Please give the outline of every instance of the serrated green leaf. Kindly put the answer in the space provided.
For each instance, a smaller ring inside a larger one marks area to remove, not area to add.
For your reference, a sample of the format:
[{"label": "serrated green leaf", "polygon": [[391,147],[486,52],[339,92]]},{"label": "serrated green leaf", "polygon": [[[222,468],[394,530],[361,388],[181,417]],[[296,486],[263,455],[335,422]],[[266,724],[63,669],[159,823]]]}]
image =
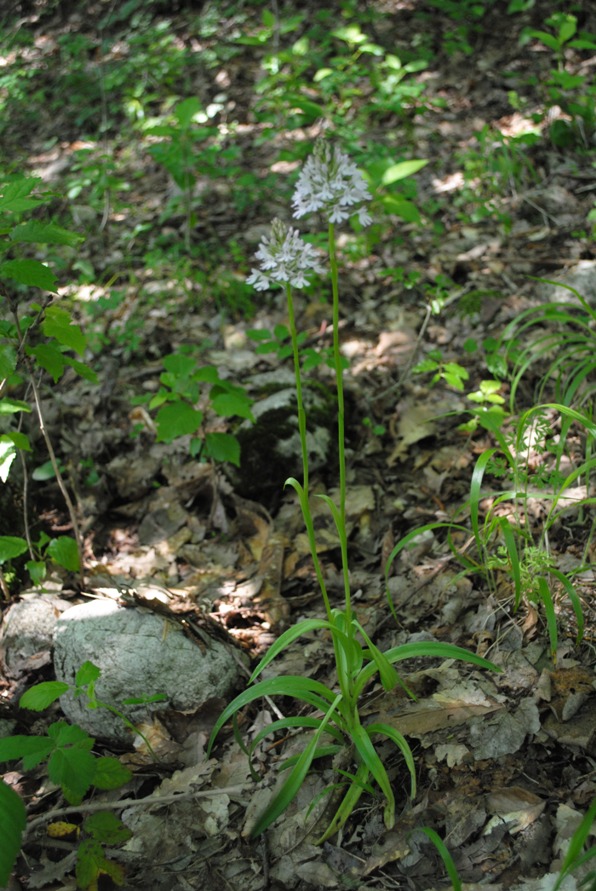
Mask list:
[{"label": "serrated green leaf", "polygon": [[24,764],[27,762],[27,770],[35,766],[46,757],[52,751],[54,744],[52,740],[44,736],[14,735],[16,736],[5,737],[0,739],[0,762],[18,760],[22,759]]},{"label": "serrated green leaf", "polygon": [[54,562],[71,572],[78,572],[80,568],[79,552],[76,541],[72,538],[66,536],[62,536],[52,540],[48,546],[47,552]]},{"label": "serrated green leaf", "polygon": [[52,781],[60,786],[67,801],[72,804],[79,804],[93,783],[96,759],[91,752],[80,746],[76,745],[62,746],[53,751],[48,761],[48,775]]},{"label": "serrated green leaf", "polygon": [[8,260],[0,264],[0,278],[5,278],[23,285],[30,287],[37,287],[50,292],[56,293],[57,279],[49,268],[39,261],[32,259],[17,259],[13,260]]},{"label": "serrated green leaf", "polygon": [[69,690],[70,685],[64,682],[58,681],[48,681],[33,686],[22,695],[19,701],[19,707],[35,711],[43,711]]},{"label": "serrated green leaf", "polygon": [[61,227],[54,223],[31,220],[23,223],[15,227],[10,233],[10,241],[23,243],[56,244],[75,246],[85,239],[77,233],[71,232]]},{"label": "serrated green leaf", "polygon": [[177,402],[164,405],[158,412],[156,417],[157,433],[157,441],[170,443],[177,437],[195,433],[200,426],[203,418],[202,412],[195,409],[186,402]]},{"label": "serrated green leaf", "polygon": [[29,177],[17,176],[0,185],[0,210],[4,212],[17,213],[32,209],[44,203],[43,198],[30,198],[28,197],[35,187],[43,181],[38,177]]},{"label": "serrated green leaf", "polygon": [[239,417],[254,420],[253,416],[248,398],[245,393],[237,393],[230,392],[226,393],[222,393],[213,398],[211,403],[214,411],[221,417]]},{"label": "serrated green leaf", "polygon": [[93,785],[99,789],[106,790],[117,789],[129,782],[132,777],[131,771],[116,758],[111,756],[101,757],[96,759],[96,768],[93,780]]},{"label": "serrated green leaf", "polygon": [[62,346],[73,350],[80,355],[84,353],[86,346],[86,338],[79,326],[73,323],[70,314],[60,306],[48,306],[46,310],[44,319],[42,323],[42,330],[46,336],[55,338]]},{"label": "serrated green leaf", "polygon": [[13,559],[21,555],[26,552],[28,548],[26,540],[20,537],[14,536],[0,536],[0,564]]},{"label": "serrated green leaf", "polygon": [[78,887],[87,891],[98,887],[98,880],[100,875],[106,872],[105,867],[108,862],[105,857],[104,851],[100,843],[92,838],[82,840],[78,848],[76,870],[76,878]]},{"label": "serrated green leaf", "polygon": [[240,444],[237,438],[233,434],[219,433],[207,433],[205,437],[205,445],[208,456],[214,461],[222,463],[228,462],[240,468]]},{"label": "serrated green leaf", "polygon": [[83,830],[90,835],[96,840],[102,844],[111,845],[117,845],[123,843],[132,837],[132,833],[114,813],[110,811],[100,811],[87,818],[83,823]]},{"label": "serrated green leaf", "polygon": [[40,585],[46,577],[47,573],[47,568],[45,562],[41,561],[35,561],[31,560],[26,562],[26,568],[34,585]]},{"label": "serrated green leaf", "polygon": [[52,723],[48,729],[48,736],[54,740],[57,746],[74,745],[90,750],[94,743],[94,739],[87,734],[82,728],[75,724],[70,724],[63,720]]},{"label": "serrated green leaf", "polygon": [[65,364],[72,368],[81,378],[95,384],[98,383],[98,377],[96,372],[85,363],[79,361],[73,358],[68,357],[64,357]]},{"label": "serrated green leaf", "polygon": [[22,836],[26,825],[26,810],[23,802],[18,794],[0,778],[0,837],[3,841],[0,845],[0,888],[8,885],[9,879],[21,847]]},{"label": "serrated green leaf", "polygon": [[67,364],[60,350],[50,344],[40,344],[34,347],[28,347],[26,350],[27,354],[34,358],[38,365],[50,374],[56,384],[66,368]]},{"label": "serrated green leaf", "polygon": [[15,348],[10,344],[6,343],[4,344],[0,344],[0,378],[4,379],[13,373],[17,365],[17,356]]},{"label": "serrated green leaf", "polygon": [[81,665],[76,674],[75,681],[77,686],[83,686],[94,682],[98,680],[101,674],[101,669],[92,662],[88,660]]}]

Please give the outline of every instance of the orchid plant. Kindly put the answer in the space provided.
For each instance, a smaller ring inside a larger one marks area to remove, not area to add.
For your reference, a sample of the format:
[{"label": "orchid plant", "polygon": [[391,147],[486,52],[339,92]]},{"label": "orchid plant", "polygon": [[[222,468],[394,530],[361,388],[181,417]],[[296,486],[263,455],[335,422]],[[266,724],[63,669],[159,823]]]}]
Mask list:
[{"label": "orchid plant", "polygon": [[[376,677],[387,692],[400,685],[411,695],[394,665],[407,658],[433,657],[461,659],[481,667],[498,670],[491,663],[460,647],[435,641],[406,643],[381,652],[359,622],[352,604],[346,519],[346,476],[343,372],[339,333],[339,279],[335,227],[355,216],[362,228],[371,222],[368,204],[371,198],[364,175],[341,149],[318,140],[297,181],[293,198],[294,218],[317,212],[327,222],[329,263],[332,297],[333,347],[337,403],[339,500],[335,501],[327,494],[316,495],[326,503],[334,520],[339,541],[343,583],[343,603],[339,606],[332,605],[318,551],[311,507],[306,417],[303,395],[302,372],[293,290],[307,287],[310,275],[323,269],[314,247],[302,239],[298,230],[274,219],[269,237],[264,237],[255,257],[260,262],[246,281],[260,291],[282,285],[285,291],[293,357],[302,461],[302,481],[290,477],[285,483],[297,492],[307,533],[315,573],[325,609],[325,617],[302,620],[282,634],[256,666],[246,690],[229,703],[216,722],[209,743],[209,753],[223,725],[251,702],[265,696],[289,696],[315,710],[311,714],[281,717],[258,732],[250,745],[250,756],[267,735],[298,729],[312,733],[300,755],[287,758],[283,765],[289,772],[252,828],[253,837],[261,833],[277,819],[292,802],[315,760],[349,751],[355,764],[355,772],[338,769],[339,781],[328,789],[337,792],[335,812],[318,843],[338,832],[350,816],[364,790],[371,790],[371,777],[384,795],[384,823],[390,829],[395,823],[395,797],[389,775],[374,742],[381,737],[391,740],[402,754],[408,770],[412,797],[416,791],[416,772],[413,754],[402,732],[386,723],[363,724],[358,707],[364,690]],[[258,677],[277,656],[301,636],[322,631],[331,637],[338,683],[332,688],[313,678],[298,676],[273,677],[256,682]]]}]

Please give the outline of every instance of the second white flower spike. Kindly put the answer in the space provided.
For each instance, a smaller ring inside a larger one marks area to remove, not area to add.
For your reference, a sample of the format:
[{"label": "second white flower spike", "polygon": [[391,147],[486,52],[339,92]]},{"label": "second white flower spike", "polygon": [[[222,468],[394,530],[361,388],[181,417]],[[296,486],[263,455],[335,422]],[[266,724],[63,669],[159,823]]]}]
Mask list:
[{"label": "second white flower spike", "polygon": [[297,182],[293,197],[294,217],[299,218],[311,212],[321,211],[326,217],[329,224],[341,222],[356,214],[362,227],[372,222],[365,203],[372,198],[363,175],[349,157],[336,146],[332,147],[321,139],[315,145],[312,155],[307,160]]}]

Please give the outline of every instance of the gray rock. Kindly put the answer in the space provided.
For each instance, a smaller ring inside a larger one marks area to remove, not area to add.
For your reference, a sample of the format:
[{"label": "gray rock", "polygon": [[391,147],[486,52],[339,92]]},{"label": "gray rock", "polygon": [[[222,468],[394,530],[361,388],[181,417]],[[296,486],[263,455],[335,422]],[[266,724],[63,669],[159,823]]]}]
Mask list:
[{"label": "gray rock", "polygon": [[[78,669],[86,661],[90,661],[101,669],[101,676],[96,685],[97,698],[117,707],[134,723],[150,720],[152,715],[166,708],[181,712],[195,712],[211,700],[229,697],[238,676],[238,665],[230,649],[217,640],[211,640],[205,652],[174,624],[150,612],[134,608],[122,608],[111,601],[97,600],[70,608],[61,617],[56,626],[54,638],[54,667],[57,680],[73,683]],[[61,698],[61,705],[66,717],[95,737],[119,741],[130,740],[130,733],[120,719],[104,709],[88,710],[84,697],[76,698],[68,694]],[[121,704],[128,697],[159,694],[168,696],[163,702],[131,707]]]},{"label": "gray rock", "polygon": [[21,601],[11,605],[4,617],[0,633],[0,659],[8,676],[16,678],[32,668],[38,667],[49,662],[55,628],[60,614],[71,606],[69,602],[54,595],[35,591],[23,593]]}]

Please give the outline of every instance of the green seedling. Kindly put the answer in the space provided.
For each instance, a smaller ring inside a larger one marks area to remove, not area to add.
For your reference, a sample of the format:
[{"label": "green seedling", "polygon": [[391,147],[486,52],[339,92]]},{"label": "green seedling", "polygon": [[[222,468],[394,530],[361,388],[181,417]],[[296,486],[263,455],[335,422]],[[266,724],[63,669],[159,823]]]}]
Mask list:
[{"label": "green seedling", "polygon": [[204,431],[205,410],[198,406],[203,396],[211,412],[220,418],[239,418],[254,420],[251,410],[252,401],[248,396],[244,388],[220,377],[217,369],[212,366],[199,366],[195,357],[182,351],[167,356],[162,360],[165,370],[160,376],[160,388],[153,397],[140,397],[134,400],[135,404],[147,404],[150,410],[157,410],[156,419],[157,441],[169,443],[180,437],[190,436],[189,450],[193,457],[220,462],[228,462],[240,466],[240,444],[233,434],[215,431]]},{"label": "green seedling", "polygon": [[[92,750],[96,741],[79,727],[61,720],[50,724],[46,735],[15,735],[0,739],[0,762],[22,761],[23,770],[29,771],[45,763],[49,779],[59,787],[68,804],[75,806],[80,804],[90,789],[109,790],[120,788],[132,778],[131,771],[113,756],[96,756]],[[78,887],[85,890],[96,886],[101,875],[109,876],[119,886],[125,882],[122,867],[106,856],[105,847],[120,844],[130,838],[131,833],[113,813],[107,811],[95,814],[84,821],[81,827],[83,835],[77,854],[76,874]],[[77,672],[74,685],[59,681],[44,682],[34,686],[24,693],[19,702],[20,707],[38,712],[44,711],[66,693],[85,697],[89,709],[104,708],[116,715],[135,733],[139,732],[119,709],[96,698],[95,685],[100,676],[100,668],[86,661]],[[0,887],[5,887],[21,847],[22,836],[26,826],[26,813],[22,798],[0,779],[0,827],[3,831],[3,843],[0,847]],[[155,702],[166,697],[155,696],[126,699],[125,705]],[[151,753],[149,741],[140,734]]]}]

